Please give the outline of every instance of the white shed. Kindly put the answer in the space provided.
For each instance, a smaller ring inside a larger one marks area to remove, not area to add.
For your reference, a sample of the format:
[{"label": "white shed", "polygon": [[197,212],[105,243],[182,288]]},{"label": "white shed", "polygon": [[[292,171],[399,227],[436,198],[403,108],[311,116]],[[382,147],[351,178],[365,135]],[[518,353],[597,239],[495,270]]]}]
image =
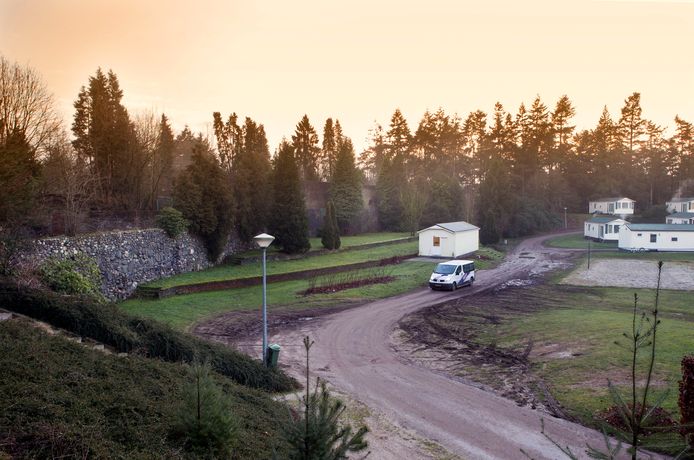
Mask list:
[{"label": "white shed", "polygon": [[694,224],[694,212],[676,212],[671,214],[666,217],[666,224]]},{"label": "white shed", "polygon": [[669,201],[666,202],[666,207],[668,212],[673,213],[694,211],[694,197],[682,197],[680,198],[673,198]]},{"label": "white shed", "polygon": [[589,201],[589,213],[593,214],[597,213],[599,214],[622,215],[620,216],[634,215],[635,201],[626,197],[609,197],[607,198],[597,198],[599,199]]},{"label": "white shed", "polygon": [[419,231],[419,256],[436,256],[440,257],[453,258],[479,250],[479,228],[464,221],[459,222],[441,223]]},{"label": "white shed", "polygon": [[694,225],[688,224],[636,224],[628,223],[620,229],[618,248],[631,251],[647,250],[656,251],[694,251]]},{"label": "white shed", "polygon": [[596,216],[584,222],[584,237],[604,241],[617,241],[619,237],[619,228],[628,222],[614,216]]}]

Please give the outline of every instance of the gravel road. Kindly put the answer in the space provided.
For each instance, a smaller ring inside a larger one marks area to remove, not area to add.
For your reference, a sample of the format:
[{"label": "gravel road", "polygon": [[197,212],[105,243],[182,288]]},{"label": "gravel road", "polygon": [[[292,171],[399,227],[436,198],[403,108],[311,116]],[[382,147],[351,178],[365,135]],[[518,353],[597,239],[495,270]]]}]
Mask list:
[{"label": "gravel road", "polygon": [[[535,459],[566,459],[557,447],[540,433],[540,418],[545,418],[545,430],[558,444],[570,446],[573,452],[581,455],[587,443],[602,447],[602,436],[594,430],[527,408],[450,376],[413,363],[395,349],[390,337],[401,318],[422,308],[497,288],[505,283],[522,282],[542,272],[566,264],[573,251],[548,248],[541,245],[546,236],[527,239],[509,253],[504,262],[495,269],[480,271],[474,286],[453,292],[432,292],[427,288],[315,318],[296,327],[272,331],[271,340],[281,344],[300,344],[304,334],[316,341],[311,351],[312,373],[329,381],[332,385],[386,416],[399,426],[438,443],[452,453],[468,459],[523,459],[521,448]],[[302,369],[303,352],[297,345],[283,346],[281,361],[289,364],[294,372]],[[416,458],[378,452],[376,443],[370,458]]]}]

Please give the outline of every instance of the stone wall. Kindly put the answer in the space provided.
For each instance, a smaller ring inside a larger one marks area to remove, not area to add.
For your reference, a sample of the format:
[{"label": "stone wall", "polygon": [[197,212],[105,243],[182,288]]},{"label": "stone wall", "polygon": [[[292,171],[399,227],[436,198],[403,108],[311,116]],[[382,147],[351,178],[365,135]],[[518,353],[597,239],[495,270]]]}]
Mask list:
[{"label": "stone wall", "polygon": [[[143,229],[141,230],[117,231],[68,237],[54,237],[35,240],[21,258],[25,262],[38,265],[49,257],[67,258],[80,252],[87,254],[95,259],[102,273],[102,293],[110,300],[124,299],[132,294],[139,284],[181,273],[200,270],[214,265],[207,259],[206,249],[199,240],[187,234],[182,235],[175,239],[168,237],[164,231],[159,229]],[[241,243],[235,238],[231,238],[222,257],[246,250],[247,246]]]}]

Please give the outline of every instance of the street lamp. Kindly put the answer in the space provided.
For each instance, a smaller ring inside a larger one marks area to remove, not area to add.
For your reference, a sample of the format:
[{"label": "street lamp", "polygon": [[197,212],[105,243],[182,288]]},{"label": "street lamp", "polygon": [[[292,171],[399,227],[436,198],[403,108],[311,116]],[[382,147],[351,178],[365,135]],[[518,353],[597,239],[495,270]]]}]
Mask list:
[{"label": "street lamp", "polygon": [[272,236],[265,233],[261,233],[253,238],[256,243],[262,250],[262,311],[263,325],[262,348],[262,355],[263,363],[267,364],[267,313],[266,288],[266,248],[272,243],[275,238]]},{"label": "street lamp", "polygon": [[567,221],[567,207],[564,207],[564,224],[565,229],[568,228]]}]

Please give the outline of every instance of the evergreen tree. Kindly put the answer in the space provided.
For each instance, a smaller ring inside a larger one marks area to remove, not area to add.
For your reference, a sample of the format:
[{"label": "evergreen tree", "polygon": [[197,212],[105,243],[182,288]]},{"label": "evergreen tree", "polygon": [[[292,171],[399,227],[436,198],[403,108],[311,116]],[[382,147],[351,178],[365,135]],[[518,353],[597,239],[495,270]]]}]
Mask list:
[{"label": "evergreen tree", "polygon": [[302,253],[310,250],[310,243],[308,237],[308,222],[297,162],[294,155],[294,147],[283,139],[274,160],[272,175],[273,196],[269,226],[270,231],[276,239],[276,243],[287,253]]},{"label": "evergreen tree", "polygon": [[252,237],[266,229],[271,205],[268,199],[271,194],[270,178],[271,174],[271,167],[268,143],[263,125],[259,125],[249,118],[246,118],[243,128],[243,143],[239,149],[234,162],[232,175],[234,195],[234,199],[236,206],[236,227],[240,238],[244,241],[251,241]]},{"label": "evergreen tree", "polygon": [[509,179],[509,175],[503,162],[498,158],[492,158],[489,169],[480,187],[479,211],[480,241],[483,244],[490,244],[497,243],[501,238],[507,222],[509,221],[509,213],[512,212],[512,201],[511,184]]},{"label": "evergreen tree", "polygon": [[220,161],[224,169],[230,174],[237,155],[241,149],[243,144],[243,130],[238,124],[238,117],[236,113],[232,113],[228,118],[227,122],[223,122],[220,112],[213,112],[213,126],[217,144],[217,149]]},{"label": "evergreen tree", "polygon": [[189,228],[191,232],[201,238],[205,245],[208,252],[209,259],[214,262],[218,260],[224,250],[233,226],[233,199],[227,176],[215,156],[209,150],[207,145],[199,141],[195,143],[191,164],[177,177],[174,187],[174,205],[190,223]]},{"label": "evergreen tree", "polygon": [[135,132],[127,111],[121,102],[123,95],[116,75],[111,70],[106,75],[99,68],[94,76],[89,78],[88,88],[82,87],[74,106],[76,110],[72,127],[75,138],[73,144],[78,153],[90,164],[93,172],[99,181],[100,196],[106,205],[135,208],[142,199],[136,194],[141,192],[141,183],[143,176],[141,153],[137,145]]},{"label": "evergreen tree", "polygon": [[327,206],[326,214],[323,227],[321,233],[321,242],[324,248],[331,250],[339,249],[341,245],[340,234],[334,205],[332,201],[328,201]]},{"label": "evergreen tree", "polygon": [[354,223],[363,209],[363,203],[361,187],[362,183],[360,173],[356,166],[354,151],[350,138],[343,138],[338,147],[338,153],[335,165],[335,169],[330,186],[329,194],[330,200],[334,203],[338,225],[342,234],[349,233],[350,229],[355,229]]},{"label": "evergreen tree", "polygon": [[295,157],[300,169],[300,177],[304,180],[318,180],[318,157],[320,153],[320,149],[318,146],[318,136],[313,126],[311,125],[307,115],[304,115],[296,127],[295,133],[292,137],[292,143]]},{"label": "evergreen tree", "polygon": [[332,118],[328,118],[325,123],[323,131],[323,140],[321,152],[321,157],[319,167],[320,175],[323,180],[329,181],[332,176],[337,155],[337,143],[334,126]]},{"label": "evergreen tree", "polygon": [[36,203],[38,180],[41,170],[36,154],[36,150],[28,143],[22,132],[15,131],[3,139],[0,145],[0,230],[17,228],[25,224],[29,215]]},{"label": "evergreen tree", "polygon": [[400,192],[400,188],[406,181],[403,165],[392,161],[384,160],[381,171],[378,175],[376,185],[377,211],[380,225],[383,230],[398,231],[403,228],[403,209]]}]

